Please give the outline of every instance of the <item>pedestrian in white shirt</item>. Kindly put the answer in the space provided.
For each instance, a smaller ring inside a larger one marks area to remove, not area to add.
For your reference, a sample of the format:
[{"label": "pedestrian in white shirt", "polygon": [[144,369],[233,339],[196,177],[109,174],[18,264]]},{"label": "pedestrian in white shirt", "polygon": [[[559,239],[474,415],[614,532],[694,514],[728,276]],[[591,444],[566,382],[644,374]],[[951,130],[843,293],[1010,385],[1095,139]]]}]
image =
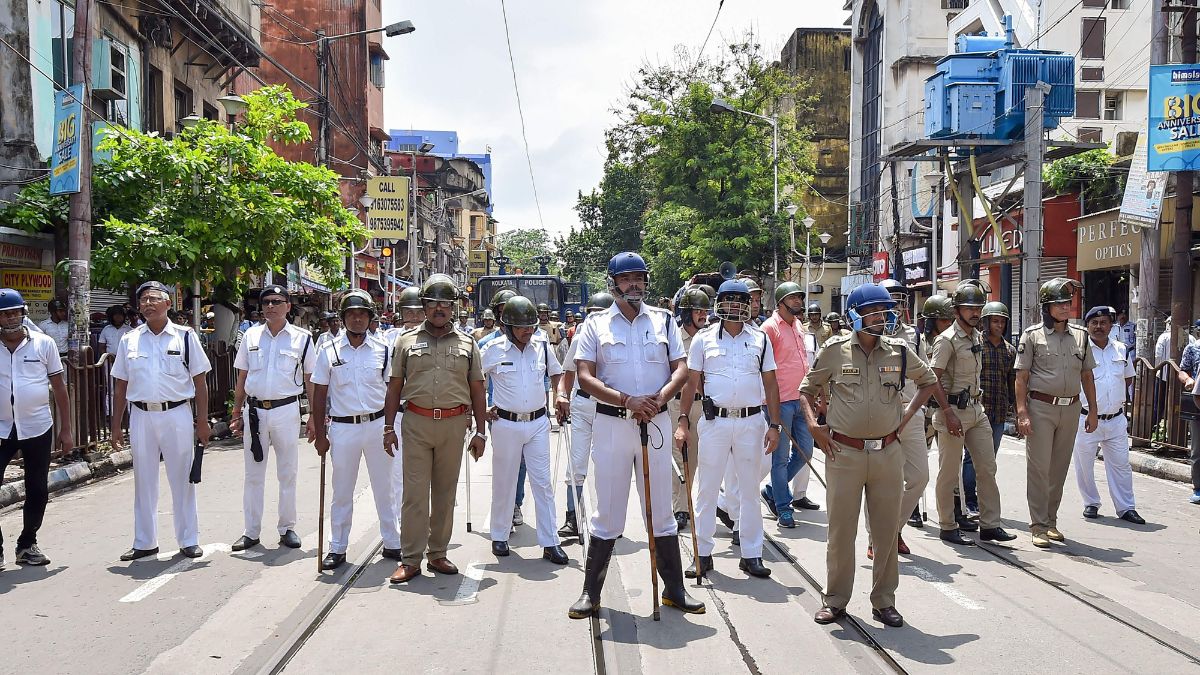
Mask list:
[{"label": "pedestrian in white shirt", "polygon": [[109,323],[102,329],[98,339],[100,350],[98,356],[108,353],[115,354],[122,337],[132,329],[126,322],[126,311],[122,305],[112,305],[106,311],[107,318]]},{"label": "pedestrian in white shirt", "polygon": [[68,351],[69,325],[66,304],[60,300],[53,300],[48,303],[49,318],[37,324],[38,329],[54,340],[61,355],[65,355]]},{"label": "pedestrian in white shirt", "polygon": [[492,406],[489,411],[493,448],[492,495],[490,527],[493,554],[501,557],[510,555],[508,541],[511,528],[511,509],[515,499],[520,464],[524,459],[535,503],[538,543],[543,549],[543,558],[559,565],[568,564],[568,558],[560,545],[555,517],[549,446],[549,413],[545,397],[545,377],[549,377],[556,389],[563,370],[551,352],[548,339],[538,330],[539,320],[537,308],[529,299],[517,296],[507,302],[500,318],[504,335],[490,342],[481,352],[481,366],[484,374],[490,378],[493,386]]},{"label": "pedestrian in white shirt", "polygon": [[[135,484],[134,546],[120,557],[124,562],[158,554],[157,533],[160,455],[164,464],[171,491],[175,535],[181,554],[189,558],[199,558],[203,553],[198,543],[198,522],[195,484],[189,482],[194,458],[194,440],[205,446],[209,440],[207,372],[212,368],[194,330],[168,322],[167,313],[171,300],[169,287],[157,281],[148,281],[137,288],[136,297],[146,322],[123,336],[117,346],[112,372],[115,384],[111,420],[111,444],[115,452],[124,446],[122,424],[127,401],[131,402],[129,431]],[[193,416],[192,401],[198,414]]]},{"label": "pedestrian in white shirt", "polygon": [[[62,363],[54,341],[42,333],[27,330],[22,324],[28,308],[20,293],[12,289],[0,289],[0,339],[5,349],[0,351],[7,359],[0,357],[0,476],[18,452],[22,455],[24,469],[25,499],[23,505],[23,529],[17,540],[15,560],[18,564],[36,566],[47,565],[50,561],[38,548],[37,539],[48,501],[48,476],[53,443],[53,418],[50,403],[51,390],[62,420],[57,439],[60,449],[65,452],[73,446],[73,436]],[[0,532],[0,569],[4,568],[3,537]]]},{"label": "pedestrian in white shirt", "polygon": [[[297,520],[296,488],[298,473],[298,441],[300,422],[300,397],[309,387],[308,380],[316,360],[316,349],[312,346],[309,334],[287,321],[291,305],[288,290],[274,284],[261,290],[259,300],[267,322],[248,328],[235,354],[234,366],[238,372],[234,395],[234,410],[230,425],[232,433],[243,437],[245,472],[243,503],[245,527],[243,534],[231,547],[235,552],[259,545],[263,510],[268,451],[273,449],[279,486],[277,531],[282,545],[299,549],[301,540],[294,530]],[[310,438],[314,419],[310,414]]]},{"label": "pedestrian in white shirt", "polygon": [[[1102,452],[1109,491],[1117,516],[1123,520],[1140,525],[1146,522],[1137,512],[1133,491],[1132,472],[1129,461],[1129,441],[1125,408],[1129,386],[1134,377],[1134,369],[1123,344],[1109,338],[1114,312],[1112,307],[1098,306],[1087,311],[1085,322],[1090,338],[1090,346],[1097,365],[1093,371],[1099,424],[1095,432],[1087,433],[1081,425],[1077,433],[1074,448],[1074,465],[1078,486],[1085,505],[1083,512],[1084,518],[1098,518],[1101,501],[1094,478],[1094,465],[1098,449]],[[1081,414],[1088,414],[1086,408]]]},{"label": "pedestrian in white shirt", "polygon": [[[329,553],[321,560],[321,570],[333,570],[344,564],[352,525],[355,488],[361,461],[365,457],[383,543],[383,557],[398,561],[401,557],[401,542],[392,490],[393,455],[384,448],[384,411],[391,348],[380,339],[369,334],[368,325],[376,314],[373,301],[365,291],[355,290],[343,297],[340,306],[340,317],[344,327],[337,338],[325,343],[319,351],[313,376],[313,411],[309,419],[315,420],[315,447],[320,455],[332,452],[333,488]],[[325,423],[327,411],[331,423],[327,428]]]},{"label": "pedestrian in white shirt", "polygon": [[[723,282],[718,290],[715,312],[720,321],[701,330],[693,337],[688,356],[688,379],[682,390],[682,399],[690,401],[698,391],[704,390],[704,415],[694,422],[686,411],[681,409],[674,434],[675,446],[682,447],[693,423],[697,424],[699,437],[696,512],[696,528],[700,568],[693,565],[686,575],[694,579],[713,569],[716,497],[728,464],[733,463],[740,487],[758,486],[768,465],[763,456],[774,452],[781,434],[779,400],[774,353],[766,334],[752,324],[752,295],[745,282],[735,279]],[[740,569],[753,577],[768,577],[772,572],[762,563],[763,529],[757,489],[740,489],[739,498]]]}]

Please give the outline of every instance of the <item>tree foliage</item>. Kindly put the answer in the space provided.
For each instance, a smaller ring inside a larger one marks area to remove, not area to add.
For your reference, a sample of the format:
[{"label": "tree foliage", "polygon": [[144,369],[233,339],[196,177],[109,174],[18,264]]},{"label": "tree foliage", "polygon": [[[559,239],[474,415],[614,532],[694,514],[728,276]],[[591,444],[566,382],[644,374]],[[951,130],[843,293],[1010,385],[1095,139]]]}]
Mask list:
[{"label": "tree foliage", "polygon": [[565,269],[574,273],[602,268],[599,263],[620,250],[640,250],[650,258],[654,293],[666,295],[694,272],[714,271],[721,261],[730,260],[740,269],[769,270],[777,254],[782,265],[786,259],[786,215],[773,213],[772,129],[769,123],[740,113],[713,112],[713,98],[721,98],[737,109],[779,118],[778,165],[781,209],[787,202],[787,186],[800,187],[813,172],[808,141],[812,131],[799,123],[813,104],[805,81],[773,65],[751,34],[732,44],[714,61],[680,58],[671,64],[642,67],[622,106],[616,110],[617,123],[605,133],[608,154],[599,191],[580,195],[576,208],[584,227],[558,242]]},{"label": "tree foliage", "polygon": [[1106,149],[1099,148],[1056,160],[1047,165],[1044,173],[1046,182],[1057,194],[1079,193],[1086,213],[1097,212],[1120,205],[1125,183],[1125,173],[1114,170],[1115,157]]},{"label": "tree foliage", "polygon": [[540,266],[535,259],[539,256],[547,256],[551,258],[550,273],[557,273],[554,268],[550,237],[546,229],[536,228],[522,228],[500,233],[496,239],[496,246],[511,260],[507,266],[507,272],[511,274],[519,268],[528,274],[538,274]]},{"label": "tree foliage", "polygon": [[[190,284],[194,276],[209,282],[228,298],[243,286],[243,272],[282,268],[300,257],[328,279],[341,278],[346,241],[364,239],[368,232],[341,203],[336,172],[302,162],[289,162],[275,153],[268,143],[299,144],[310,140],[309,127],[295,116],[304,106],[284,86],[269,86],[244,96],[248,107],[242,123],[232,130],[218,122],[203,120],[170,139],[129,129],[108,132],[99,149],[112,156],[95,166],[93,178],[94,236],[91,277],[96,287],[117,288],[151,277],[169,284]],[[45,181],[26,187],[0,218],[29,231],[46,230],[66,222],[67,197],[49,197]]]}]

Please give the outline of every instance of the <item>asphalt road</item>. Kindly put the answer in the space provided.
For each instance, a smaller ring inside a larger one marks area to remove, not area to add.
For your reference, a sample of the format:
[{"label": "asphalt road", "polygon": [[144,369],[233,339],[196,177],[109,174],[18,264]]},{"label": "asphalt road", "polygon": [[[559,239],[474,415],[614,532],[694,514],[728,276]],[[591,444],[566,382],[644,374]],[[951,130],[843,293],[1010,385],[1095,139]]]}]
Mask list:
[{"label": "asphalt road", "polygon": [[[580,545],[565,545],[572,562],[564,568],[542,560],[536,543],[532,502],[526,502],[526,523],[512,534],[513,555],[503,560],[491,556],[487,534],[491,456],[472,466],[471,533],[465,531],[466,499],[463,484],[450,556],[464,572],[455,577],[425,575],[405,585],[393,586],[386,579],[396,565],[375,555],[379,532],[364,468],[360,475],[349,561],[337,574],[318,575],[315,568],[319,458],[303,443],[300,490],[302,550],[281,549],[272,541],[258,551],[232,555],[227,548],[241,533],[241,448],[211,452],[200,489],[202,559],[191,561],[175,555],[165,480],[160,505],[160,557],[129,564],[117,561],[132,539],[132,475],[128,473],[54,497],[41,534],[41,547],[54,560],[48,568],[14,568],[11,545],[20,527],[19,509],[0,513],[8,539],[9,566],[0,576],[5,616],[20,618],[0,655],[4,672],[189,673],[254,672],[280,666],[291,672],[499,672],[587,672],[659,672],[694,668],[751,673],[793,672],[806,665],[836,672],[921,672],[965,666],[975,672],[1200,672],[1200,647],[1190,627],[1200,601],[1200,584],[1190,572],[1200,551],[1200,508],[1187,503],[1188,486],[1134,474],[1138,508],[1150,524],[1138,527],[1116,520],[1109,505],[1100,520],[1084,520],[1072,473],[1069,477],[1059,526],[1069,540],[1046,551],[1032,548],[1027,534],[1022,443],[1006,438],[999,463],[1005,525],[1021,536],[1012,546],[962,549],[943,544],[932,529],[904,531],[914,555],[902,557],[897,605],[908,622],[902,629],[887,628],[869,618],[869,561],[862,554],[851,612],[858,619],[824,627],[811,622],[825,578],[825,511],[801,512],[799,528],[781,531],[767,516],[769,580],[750,579],[737,570],[738,551],[719,525],[715,573],[692,594],[708,603],[708,613],[689,617],[664,606],[660,622],[650,620],[650,571],[639,505],[631,498],[627,530],[616,550],[598,622],[568,620],[565,612],[583,584]],[[273,470],[268,471],[266,532],[274,531]],[[824,493],[815,479],[809,495],[823,505]],[[565,493],[560,482],[556,514],[561,517]],[[1105,493],[1102,466],[1097,464],[1101,495]]]}]

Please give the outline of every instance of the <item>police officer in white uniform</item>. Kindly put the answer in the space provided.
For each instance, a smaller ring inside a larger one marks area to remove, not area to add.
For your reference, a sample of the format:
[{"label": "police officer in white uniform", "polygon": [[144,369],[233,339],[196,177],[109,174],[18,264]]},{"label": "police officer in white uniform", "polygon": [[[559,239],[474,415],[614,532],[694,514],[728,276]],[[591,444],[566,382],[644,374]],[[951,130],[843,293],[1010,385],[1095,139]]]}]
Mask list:
[{"label": "police officer in white uniform", "polygon": [[539,319],[537,309],[528,298],[517,296],[507,302],[500,319],[505,335],[489,342],[481,352],[481,368],[493,384],[492,407],[489,412],[493,450],[490,531],[493,554],[501,557],[510,555],[508,540],[511,529],[511,507],[515,500],[518,473],[522,458],[525,463],[535,503],[538,543],[543,549],[543,558],[560,565],[567,564],[568,558],[560,545],[556,529],[549,446],[549,412],[545,404],[544,383],[547,374],[556,389],[563,370],[550,351],[549,341],[538,329]]},{"label": "police officer in white uniform", "polygon": [[[689,378],[683,389],[683,400],[693,400],[695,393],[704,387],[703,419],[691,420],[686,410],[681,410],[674,436],[676,446],[682,447],[693,423],[698,424],[698,485],[696,513],[700,569],[689,569],[689,577],[702,576],[713,567],[716,495],[728,464],[732,463],[740,486],[757,485],[762,476],[764,456],[774,451],[779,441],[779,394],[775,377],[775,358],[766,334],[751,324],[751,293],[745,282],[735,279],[725,281],[718,290],[715,312],[721,323],[704,328],[693,337],[688,357]],[[762,564],[763,527],[757,490],[741,490],[739,494],[740,554],[739,569],[755,577],[767,577],[772,572]]]},{"label": "police officer in white uniform", "polygon": [[[167,314],[171,300],[169,287],[157,281],[149,281],[138,287],[135,295],[145,322],[121,337],[111,373],[115,383],[111,421],[111,443],[115,452],[123,445],[122,419],[129,401],[131,405],[129,430],[135,482],[134,542],[132,549],[121,555],[121,560],[130,561],[157,554],[157,511],[160,454],[163,461],[171,491],[175,534],[182,556],[199,558],[196,486],[189,482],[194,456],[194,440],[207,445],[210,433],[208,421],[208,391],[205,375],[212,367],[194,331],[168,321]],[[192,402],[199,414],[193,415]]]},{"label": "police officer in white uniform", "polygon": [[[367,327],[375,312],[373,301],[365,291],[355,290],[343,297],[340,304],[340,316],[343,328],[338,337],[324,344],[317,355],[312,381],[314,386],[312,418],[315,422],[315,446],[319,454],[332,451],[333,481],[329,551],[320,564],[323,570],[334,570],[345,562],[352,522],[354,495],[361,459],[365,457],[383,541],[383,557],[399,561],[401,545],[396,510],[391,491],[393,456],[385,450],[383,442],[383,413],[391,348],[382,340],[367,334]],[[327,429],[325,422],[326,412],[331,422]]]},{"label": "police officer in white uniform", "polygon": [[[559,382],[556,407],[561,418],[570,418],[570,451],[569,464],[566,468],[567,496],[567,507],[563,526],[558,530],[559,537],[580,537],[576,510],[576,504],[581,497],[591,455],[592,429],[596,412],[596,405],[590,394],[579,387],[576,375],[577,369],[575,359],[578,348],[578,339],[572,339],[564,357],[563,366],[564,372]],[[590,296],[587,307],[587,319],[613,305],[615,299],[608,292],[599,292]],[[583,327],[581,322],[577,328],[577,332]]]},{"label": "police officer in white uniform", "polygon": [[[424,320],[424,310],[418,286],[409,286],[401,291],[398,300],[401,324],[393,328],[385,340],[386,345],[391,349],[400,335],[419,326]],[[404,477],[403,472],[402,429],[402,414],[396,416],[394,424],[397,441],[397,448],[393,455],[392,469],[393,479],[393,502],[398,523],[403,496]],[[399,413],[403,413],[405,402],[401,400]]]},{"label": "police officer in white uniform", "polygon": [[[0,357],[0,476],[19,451],[22,457],[26,492],[22,508],[23,528],[16,544],[16,562],[21,565],[42,566],[50,562],[37,545],[37,534],[42,524],[49,496],[48,479],[52,451],[55,443],[50,396],[52,390],[55,404],[59,412],[60,428],[57,438],[58,445],[64,453],[73,447],[71,418],[62,362],[54,339],[38,331],[30,331],[23,323],[28,309],[20,293],[13,289],[0,289],[0,351],[7,359]],[[0,533],[0,569],[4,568],[3,537]]]},{"label": "police officer in white uniform", "polygon": [[288,322],[290,296],[285,288],[276,285],[264,288],[258,297],[266,323],[252,326],[246,331],[236,353],[234,364],[239,373],[235,387],[234,414],[230,426],[234,434],[243,436],[245,472],[243,499],[245,527],[243,535],[232,545],[232,550],[241,551],[259,544],[263,511],[268,449],[274,450],[277,477],[279,485],[277,529],[281,544],[291,548],[300,548],[301,540],[294,530],[297,520],[296,488],[298,472],[298,439],[300,424],[300,395],[305,392],[316,358],[316,350],[308,333]]},{"label": "police officer in white uniform", "polygon": [[[1074,466],[1079,490],[1085,504],[1083,517],[1098,518],[1101,501],[1094,478],[1094,467],[1098,448],[1102,453],[1109,491],[1117,517],[1140,526],[1147,521],[1137,512],[1133,489],[1132,472],[1129,461],[1129,441],[1125,408],[1126,398],[1136,372],[1123,343],[1112,338],[1114,309],[1108,306],[1098,306],[1090,309],[1085,316],[1085,324],[1089,334],[1089,345],[1096,363],[1093,373],[1099,424],[1091,434],[1082,426],[1077,430],[1074,448]],[[1082,408],[1080,416],[1086,416],[1088,411]]]},{"label": "police officer in white uniform", "polygon": [[[656,568],[664,583],[662,603],[689,613],[704,613],[705,605],[688,595],[684,587],[676,524],[671,507],[671,427],[666,404],[681,387],[687,375],[681,336],[669,312],[643,303],[650,273],[642,257],[629,251],[615,255],[607,266],[608,289],[616,299],[614,305],[586,322],[576,339],[579,344],[576,359],[580,384],[596,401],[597,413],[593,427],[593,456],[598,499],[591,523],[583,593],[567,614],[572,618],[588,618],[598,610],[605,574],[616,540],[624,532],[631,472],[635,477],[642,504],[648,486],[653,520],[645,525],[655,538]],[[649,467],[642,468],[641,425],[649,436]],[[643,471],[649,474],[650,486],[643,485]]]}]

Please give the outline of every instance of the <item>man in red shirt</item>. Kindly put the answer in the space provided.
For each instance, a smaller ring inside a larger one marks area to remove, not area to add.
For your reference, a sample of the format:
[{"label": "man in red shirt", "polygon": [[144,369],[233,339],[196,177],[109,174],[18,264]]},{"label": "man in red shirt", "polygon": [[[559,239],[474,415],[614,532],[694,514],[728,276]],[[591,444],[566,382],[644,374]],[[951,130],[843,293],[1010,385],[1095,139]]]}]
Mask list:
[{"label": "man in red shirt", "polygon": [[776,363],[776,379],[779,391],[781,417],[779,421],[800,447],[791,443],[787,434],[781,436],[778,450],[771,454],[770,483],[762,489],[762,495],[777,518],[780,527],[795,528],[790,482],[813,455],[813,439],[799,408],[799,385],[809,369],[804,343],[804,326],[796,319],[804,315],[804,291],[795,282],[784,282],[775,289],[776,311],[763,323],[762,328],[770,341]]}]

